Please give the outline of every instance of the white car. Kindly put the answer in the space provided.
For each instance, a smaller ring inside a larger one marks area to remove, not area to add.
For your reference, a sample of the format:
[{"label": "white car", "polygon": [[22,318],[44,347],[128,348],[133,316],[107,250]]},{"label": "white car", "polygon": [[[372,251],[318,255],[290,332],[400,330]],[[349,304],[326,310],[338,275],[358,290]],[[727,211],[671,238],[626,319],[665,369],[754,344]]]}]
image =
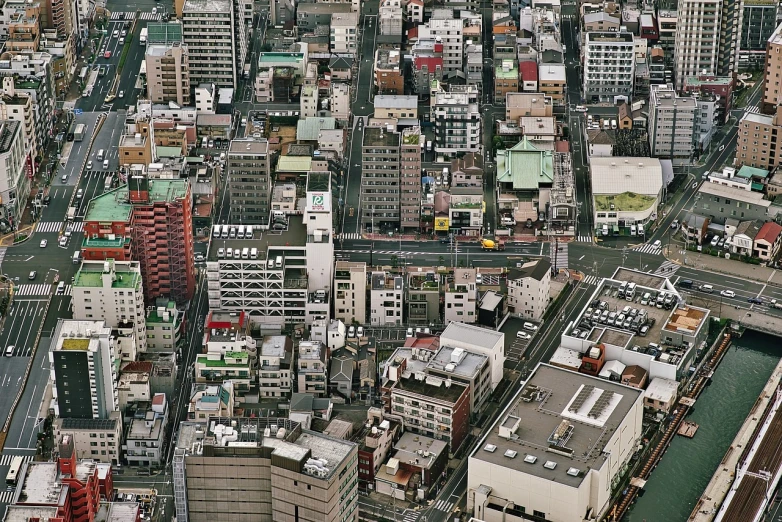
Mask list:
[{"label": "white car", "polygon": [[87,162],[86,167],[87,170],[91,170],[93,164],[91,160]]},{"label": "white car", "polygon": [[658,248],[662,247],[661,246],[661,240],[657,240],[653,242],[653,247]]},{"label": "white car", "polygon": [[528,322],[524,322],[523,325],[524,330],[535,331],[539,328],[537,326],[532,323]]},{"label": "white car", "polygon": [[411,327],[407,329],[406,333],[406,337],[413,337],[413,328]]},{"label": "white car", "polygon": [[40,243],[40,248],[45,248],[47,246],[48,242],[46,239],[42,239]]},{"label": "white car", "polygon": [[348,338],[354,338],[356,333],[355,328],[354,326],[350,326],[348,332]]},{"label": "white car", "polygon": [[519,339],[526,340],[530,340],[531,338],[532,337],[528,334],[522,331],[518,331],[516,335],[517,338]]},{"label": "white car", "polygon": [[721,296],[729,298],[734,298],[736,295],[734,291],[730,290],[724,290],[720,292],[720,294]]},{"label": "white car", "polygon": [[724,150],[726,146],[725,145],[721,145],[719,149],[720,152]]},{"label": "white car", "polygon": [[677,229],[679,224],[678,221],[679,220],[674,220],[671,224],[670,228],[675,230],[676,229]]},{"label": "white car", "polygon": [[364,335],[364,330],[362,326],[359,326],[357,329],[357,337],[363,337]]}]

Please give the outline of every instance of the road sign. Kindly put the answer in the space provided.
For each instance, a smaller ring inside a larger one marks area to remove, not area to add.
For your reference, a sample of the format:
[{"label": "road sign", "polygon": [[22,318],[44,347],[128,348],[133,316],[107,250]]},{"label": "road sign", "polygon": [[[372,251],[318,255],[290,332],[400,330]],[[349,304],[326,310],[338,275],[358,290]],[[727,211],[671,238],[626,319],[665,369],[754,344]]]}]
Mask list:
[{"label": "road sign", "polygon": [[83,110],[81,109],[75,109],[74,112],[74,114],[79,115],[83,114]]}]

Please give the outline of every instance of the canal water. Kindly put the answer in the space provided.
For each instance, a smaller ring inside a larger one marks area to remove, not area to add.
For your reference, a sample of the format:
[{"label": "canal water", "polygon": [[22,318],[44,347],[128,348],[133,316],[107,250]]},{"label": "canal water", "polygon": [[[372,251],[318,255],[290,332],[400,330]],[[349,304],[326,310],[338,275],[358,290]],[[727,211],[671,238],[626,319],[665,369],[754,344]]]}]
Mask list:
[{"label": "canal water", "polygon": [[705,389],[696,403],[693,412],[686,418],[700,425],[694,439],[689,439],[676,435],[668,450],[646,484],[644,493],[631,508],[624,520],[632,522],[673,522],[686,521],[767,381],[780,359],[779,340],[767,335],[746,332],[742,338],[735,339],[715,373],[711,385]]}]

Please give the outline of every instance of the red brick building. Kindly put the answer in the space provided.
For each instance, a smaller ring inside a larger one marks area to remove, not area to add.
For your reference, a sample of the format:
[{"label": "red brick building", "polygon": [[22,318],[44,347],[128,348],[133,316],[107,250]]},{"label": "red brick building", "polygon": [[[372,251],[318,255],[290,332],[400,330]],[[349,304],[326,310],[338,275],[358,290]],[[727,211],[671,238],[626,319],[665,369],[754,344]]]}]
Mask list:
[{"label": "red brick building", "polygon": [[85,260],[135,260],[140,262],[146,303],[151,303],[158,297],[169,297],[178,303],[191,299],[195,289],[195,269],[193,251],[192,212],[192,199],[189,185],[186,180],[149,179],[142,177],[129,178],[127,185],[101,195],[90,201],[84,220],[84,238],[82,249]]}]

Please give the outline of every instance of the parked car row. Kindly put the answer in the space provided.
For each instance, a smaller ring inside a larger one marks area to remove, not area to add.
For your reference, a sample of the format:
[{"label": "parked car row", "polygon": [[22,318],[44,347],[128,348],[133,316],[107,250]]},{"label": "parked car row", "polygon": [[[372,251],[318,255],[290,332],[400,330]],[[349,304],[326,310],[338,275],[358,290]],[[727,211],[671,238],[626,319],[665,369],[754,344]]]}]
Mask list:
[{"label": "parked car row", "polygon": [[605,325],[632,331],[642,336],[647,335],[649,329],[655,322],[655,318],[649,318],[646,310],[629,306],[625,306],[622,310],[610,311],[607,306],[601,308],[600,305],[606,302],[600,301],[597,308],[589,307],[586,311],[581,322],[571,333],[572,336],[584,339],[586,338],[591,328],[596,325]]}]

